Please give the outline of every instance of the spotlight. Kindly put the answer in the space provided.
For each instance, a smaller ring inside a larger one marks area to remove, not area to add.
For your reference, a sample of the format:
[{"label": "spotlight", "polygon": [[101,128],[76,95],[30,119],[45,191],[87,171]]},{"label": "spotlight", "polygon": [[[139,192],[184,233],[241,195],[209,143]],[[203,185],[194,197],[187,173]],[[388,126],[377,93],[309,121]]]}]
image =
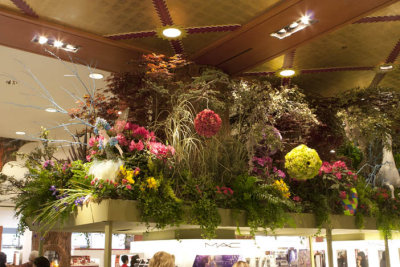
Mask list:
[{"label": "spotlight", "polygon": [[57,110],[53,108],[46,108],[45,111],[48,112],[52,113],[57,112]]},{"label": "spotlight", "polygon": [[48,40],[49,39],[44,36],[40,36],[38,39],[38,43],[40,44],[44,44],[47,43]]},{"label": "spotlight", "polygon": [[118,111],[117,114],[120,115],[122,114],[122,111]]},{"label": "spotlight", "polygon": [[181,30],[180,30],[176,28],[167,28],[163,30],[162,33],[165,37],[170,38],[174,38],[178,37],[182,34]]},{"label": "spotlight", "polygon": [[389,71],[393,69],[393,65],[382,65],[378,67],[380,68],[379,69],[382,71]]},{"label": "spotlight", "polygon": [[90,73],[89,76],[90,78],[95,79],[102,79],[104,76],[102,74],[98,73]]},{"label": "spotlight", "polygon": [[316,22],[318,22],[316,20],[312,20],[309,15],[305,15],[303,16],[297,20],[283,27],[275,32],[271,33],[270,36],[275,37],[279,39],[283,39],[307,27]]},{"label": "spotlight", "polygon": [[59,48],[63,46],[63,42],[59,41],[60,40],[55,40],[53,44],[54,47]]},{"label": "spotlight", "polygon": [[335,153],[335,150],[332,149],[331,151],[330,149],[330,153],[333,154]]},{"label": "spotlight", "polygon": [[22,131],[17,131],[16,134],[19,135],[25,135],[26,133]]},{"label": "spotlight", "polygon": [[281,70],[279,73],[280,76],[285,77],[291,77],[295,75],[295,71],[291,69],[283,69],[285,70]]}]

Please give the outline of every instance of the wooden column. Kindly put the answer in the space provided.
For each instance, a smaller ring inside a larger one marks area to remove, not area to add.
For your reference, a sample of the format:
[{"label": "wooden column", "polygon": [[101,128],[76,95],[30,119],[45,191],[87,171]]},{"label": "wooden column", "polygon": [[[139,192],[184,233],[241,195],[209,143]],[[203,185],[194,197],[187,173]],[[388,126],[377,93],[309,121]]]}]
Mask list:
[{"label": "wooden column", "polygon": [[385,255],[386,263],[386,267],[391,267],[390,260],[390,255],[389,251],[388,238],[386,234],[385,234],[384,238],[385,246]]},{"label": "wooden column", "polygon": [[1,253],[2,239],[3,226],[0,226],[0,251]]},{"label": "wooden column", "polygon": [[110,222],[105,222],[105,237],[104,256],[104,267],[111,267],[112,246],[112,221],[108,221]]},{"label": "wooden column", "polygon": [[311,267],[315,267],[315,262],[313,248],[313,236],[310,236],[308,237],[309,241],[310,259]]},{"label": "wooden column", "polygon": [[47,251],[56,251],[59,257],[58,260],[60,266],[65,267],[70,267],[71,249],[71,233],[65,232],[48,232],[43,239],[41,233],[33,232],[32,239],[32,250],[38,250],[41,254],[41,255]]},{"label": "wooden column", "polygon": [[327,248],[328,262],[328,266],[330,267],[334,267],[333,253],[332,240],[332,229],[330,228],[326,228],[326,236]]}]

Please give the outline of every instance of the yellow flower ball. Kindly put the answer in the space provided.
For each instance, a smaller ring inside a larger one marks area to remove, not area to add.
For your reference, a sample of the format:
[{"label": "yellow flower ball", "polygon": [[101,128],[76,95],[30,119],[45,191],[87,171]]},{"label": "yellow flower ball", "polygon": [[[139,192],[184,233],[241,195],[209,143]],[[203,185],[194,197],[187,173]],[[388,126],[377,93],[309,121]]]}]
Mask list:
[{"label": "yellow flower ball", "polygon": [[313,178],[318,174],[319,170],[322,165],[322,162],[316,150],[309,148],[305,145],[299,145],[286,154],[285,159],[285,167],[291,177],[300,180],[305,180]]}]

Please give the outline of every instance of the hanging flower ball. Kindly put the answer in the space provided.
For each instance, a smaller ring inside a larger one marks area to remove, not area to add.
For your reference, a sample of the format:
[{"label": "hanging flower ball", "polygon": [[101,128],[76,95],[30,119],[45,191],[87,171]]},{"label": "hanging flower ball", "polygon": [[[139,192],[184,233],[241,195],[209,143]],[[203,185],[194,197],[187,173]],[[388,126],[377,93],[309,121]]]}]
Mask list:
[{"label": "hanging flower ball", "polygon": [[199,135],[207,137],[211,137],[217,134],[221,127],[222,120],[221,120],[220,116],[213,111],[208,109],[204,109],[204,110],[198,113],[194,121],[194,126],[196,131]]},{"label": "hanging flower ball", "polygon": [[305,145],[299,145],[286,154],[285,159],[285,167],[291,177],[300,180],[305,180],[313,178],[317,175],[322,164],[322,162],[316,150],[309,148]]}]

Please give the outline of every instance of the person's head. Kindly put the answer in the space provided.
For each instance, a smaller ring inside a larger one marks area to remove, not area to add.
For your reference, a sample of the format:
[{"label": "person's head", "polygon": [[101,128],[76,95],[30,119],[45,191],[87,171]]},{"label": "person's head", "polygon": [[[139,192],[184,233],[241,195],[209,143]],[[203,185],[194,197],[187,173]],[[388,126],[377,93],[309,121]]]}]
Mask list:
[{"label": "person's head", "polygon": [[38,251],[33,250],[33,252],[32,250],[29,256],[29,260],[30,262],[34,262],[34,261],[39,255]]},{"label": "person's head", "polygon": [[358,256],[360,260],[365,260],[366,258],[365,253],[363,251],[359,251],[357,254],[357,256]]},{"label": "person's head", "polygon": [[175,267],[175,256],[163,251],[161,251],[156,253],[155,253],[153,257],[150,261],[149,263],[149,267]]},{"label": "person's head", "polygon": [[7,255],[5,253],[1,252],[0,253],[0,266],[4,266],[7,262]]},{"label": "person's head", "polygon": [[130,263],[131,267],[133,267],[135,263],[136,263],[139,258],[139,256],[137,255],[135,255],[131,257],[131,259]]},{"label": "person's head", "polygon": [[122,264],[127,264],[129,260],[129,257],[127,255],[123,255],[122,257],[121,255],[121,261],[124,263]]},{"label": "person's head", "polygon": [[37,267],[50,267],[50,263],[48,259],[46,257],[40,256],[41,257],[37,257],[33,262],[34,266]]},{"label": "person's head", "polygon": [[249,267],[248,263],[244,261],[239,261],[235,263],[232,267]]}]

